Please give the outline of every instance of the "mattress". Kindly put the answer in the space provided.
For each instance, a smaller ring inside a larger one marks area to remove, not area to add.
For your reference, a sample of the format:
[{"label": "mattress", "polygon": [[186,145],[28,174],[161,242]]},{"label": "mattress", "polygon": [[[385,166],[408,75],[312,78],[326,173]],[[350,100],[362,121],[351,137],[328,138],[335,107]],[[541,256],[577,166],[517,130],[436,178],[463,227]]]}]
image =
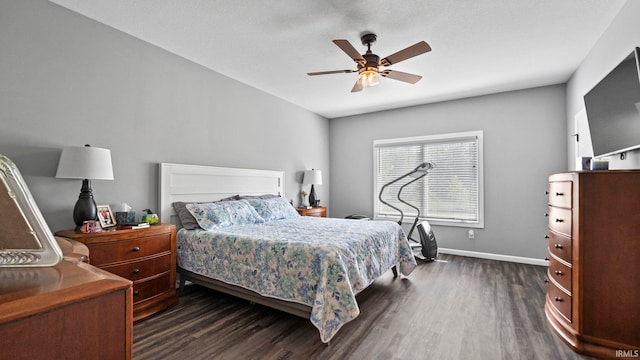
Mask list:
[{"label": "mattress", "polygon": [[263,296],[307,305],[312,307],[310,321],[319,331],[322,342],[328,342],[343,325],[356,318],[360,312],[355,296],[391,268],[397,265],[401,274],[409,275],[417,264],[404,232],[397,223],[388,221],[362,221],[342,219],[303,217],[296,217],[257,224],[232,226],[212,231],[179,229],[177,240],[177,263],[181,268],[210,278],[251,290]]}]

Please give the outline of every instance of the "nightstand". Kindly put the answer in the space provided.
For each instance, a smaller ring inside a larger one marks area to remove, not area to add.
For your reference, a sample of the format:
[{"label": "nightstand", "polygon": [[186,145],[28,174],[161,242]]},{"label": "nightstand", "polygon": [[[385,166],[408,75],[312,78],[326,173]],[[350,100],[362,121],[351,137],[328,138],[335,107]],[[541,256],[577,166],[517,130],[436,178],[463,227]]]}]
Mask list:
[{"label": "nightstand", "polygon": [[296,211],[302,216],[322,217],[326,217],[327,215],[327,208],[325,207],[315,207],[313,208],[296,208]]},{"label": "nightstand", "polygon": [[54,235],[75,240],[85,244],[89,249],[89,262],[93,265],[112,273],[133,281],[133,321],[137,322],[175,305],[178,301],[175,287],[176,279],[176,226],[171,224],[159,224],[143,229],[116,230],[93,233],[83,233],[72,230],[65,230],[59,231]]}]

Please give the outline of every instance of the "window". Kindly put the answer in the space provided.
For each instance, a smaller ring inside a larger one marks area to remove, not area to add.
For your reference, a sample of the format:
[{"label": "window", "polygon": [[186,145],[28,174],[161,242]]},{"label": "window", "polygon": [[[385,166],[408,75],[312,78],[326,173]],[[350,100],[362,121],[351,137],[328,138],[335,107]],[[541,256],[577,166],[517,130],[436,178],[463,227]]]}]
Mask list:
[{"label": "window", "polygon": [[[420,209],[420,218],[428,220],[432,224],[483,228],[483,194],[482,173],[483,131],[470,132],[383,140],[374,140],[374,214],[376,219],[398,220],[401,215],[398,211],[382,203],[379,199],[380,189],[386,184],[410,172],[423,162],[429,162],[435,165],[427,175],[402,189],[401,199]],[[410,176],[386,187],[382,196],[384,201],[401,210],[405,216],[405,220],[415,218],[417,211],[398,200],[397,196],[402,186],[416,178]]]}]

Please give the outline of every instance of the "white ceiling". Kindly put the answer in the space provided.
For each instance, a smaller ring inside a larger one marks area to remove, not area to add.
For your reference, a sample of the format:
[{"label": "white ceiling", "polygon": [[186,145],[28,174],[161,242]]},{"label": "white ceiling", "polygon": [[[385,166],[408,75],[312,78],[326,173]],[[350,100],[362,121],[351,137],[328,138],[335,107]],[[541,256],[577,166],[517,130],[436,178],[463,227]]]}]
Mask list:
[{"label": "white ceiling", "polygon": [[[326,117],[330,118],[472,96],[566,82],[627,0],[443,0],[366,1],[362,0],[288,0],[266,1],[210,0],[50,0],[56,3],[230,77]],[[422,40],[430,44],[433,51],[388,67],[392,69],[422,75],[422,80],[414,85],[383,78],[378,86],[350,93],[358,74],[339,74],[309,77],[306,72],[357,68],[355,63],[330,40],[346,39],[363,54],[366,49],[360,42],[360,34],[366,31],[377,33],[379,39],[373,46],[373,52],[383,57]]]}]

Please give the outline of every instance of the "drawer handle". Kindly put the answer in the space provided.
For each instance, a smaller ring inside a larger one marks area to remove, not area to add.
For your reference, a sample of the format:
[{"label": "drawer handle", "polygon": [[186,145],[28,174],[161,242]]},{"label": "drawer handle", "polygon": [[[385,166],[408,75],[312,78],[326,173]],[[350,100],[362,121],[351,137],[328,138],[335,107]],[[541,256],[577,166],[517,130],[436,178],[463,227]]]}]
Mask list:
[{"label": "drawer handle", "polygon": [[560,192],[556,192],[556,194],[554,195],[559,196],[564,196],[564,193]]},{"label": "drawer handle", "polygon": [[557,302],[562,302],[563,300],[563,299],[559,297],[555,297],[554,301],[555,300]]},{"label": "drawer handle", "polygon": [[559,223],[563,223],[565,221],[562,219],[556,219],[555,222]]},{"label": "drawer handle", "polygon": [[556,244],[553,246],[557,249],[561,249],[564,247],[560,244]]},{"label": "drawer handle", "polygon": [[547,217],[550,215],[547,213],[545,213],[544,216]]},{"label": "drawer handle", "polygon": [[550,281],[546,278],[545,277],[543,281],[546,283],[547,283]]},{"label": "drawer handle", "polygon": [[549,258],[547,257],[544,258],[545,261],[549,261]]},{"label": "drawer handle", "polygon": [[134,290],[136,291],[133,291],[133,295],[135,296],[139,295],[139,291],[138,290]]},{"label": "drawer handle", "polygon": [[544,237],[545,239],[549,239],[549,235],[545,235]]},{"label": "drawer handle", "polygon": [[139,247],[135,247],[131,250],[134,252],[139,252],[140,250],[140,248]]},{"label": "drawer handle", "polygon": [[140,269],[136,269],[138,268],[134,269],[133,269],[132,273],[134,274],[138,274],[140,271]]},{"label": "drawer handle", "polygon": [[556,269],[555,274],[561,276],[563,274],[562,271],[558,270],[557,271]]}]

